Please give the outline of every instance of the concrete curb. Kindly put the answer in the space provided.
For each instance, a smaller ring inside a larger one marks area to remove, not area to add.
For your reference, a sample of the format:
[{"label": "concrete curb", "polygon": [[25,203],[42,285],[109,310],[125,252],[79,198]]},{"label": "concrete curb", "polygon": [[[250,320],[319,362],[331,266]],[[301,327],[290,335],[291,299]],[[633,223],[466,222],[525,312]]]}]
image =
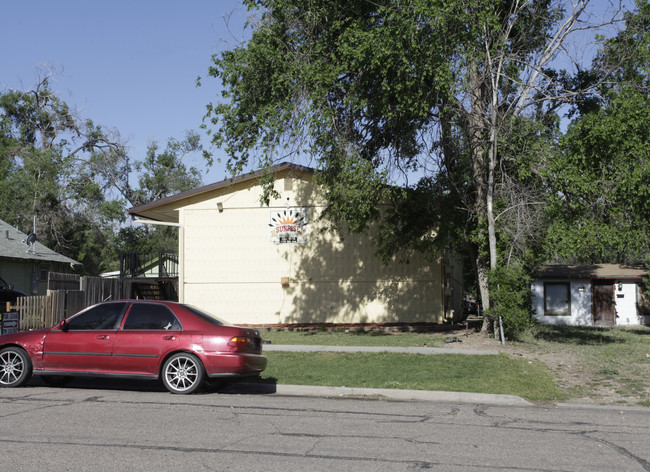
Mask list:
[{"label": "concrete curb", "polygon": [[477,393],[437,391],[361,388],[322,386],[280,385],[268,384],[240,383],[229,388],[227,392],[234,394],[260,394],[284,396],[307,396],[337,398],[358,398],[381,399],[408,401],[428,401],[448,403],[464,403],[509,406],[534,406],[534,404],[514,395],[501,395]]}]

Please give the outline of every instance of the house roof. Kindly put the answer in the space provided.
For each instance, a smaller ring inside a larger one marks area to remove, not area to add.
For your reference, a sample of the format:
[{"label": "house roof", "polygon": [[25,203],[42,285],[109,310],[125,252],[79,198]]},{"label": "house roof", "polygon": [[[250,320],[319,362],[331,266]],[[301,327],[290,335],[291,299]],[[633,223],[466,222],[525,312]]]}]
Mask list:
[{"label": "house roof", "polygon": [[639,279],[648,274],[648,270],[645,266],[641,265],[603,264],[591,264],[589,265],[550,265],[542,267],[538,273],[539,278],[554,278],[577,279]]},{"label": "house roof", "polygon": [[200,197],[205,194],[236,184],[256,179],[269,173],[276,174],[282,171],[288,170],[300,173],[314,174],[315,170],[311,168],[290,163],[282,163],[266,169],[259,170],[193,189],[174,195],[157,200],[138,206],[130,208],[127,213],[133,217],[140,217],[162,222],[178,222],[178,207],[183,206],[182,202],[194,197]]},{"label": "house roof", "polygon": [[81,263],[60,254],[48,248],[42,244],[36,241],[31,249],[25,242],[27,239],[28,235],[18,230],[14,227],[0,219],[0,258],[7,258],[31,261],[41,261],[65,263],[75,265],[81,265]]}]

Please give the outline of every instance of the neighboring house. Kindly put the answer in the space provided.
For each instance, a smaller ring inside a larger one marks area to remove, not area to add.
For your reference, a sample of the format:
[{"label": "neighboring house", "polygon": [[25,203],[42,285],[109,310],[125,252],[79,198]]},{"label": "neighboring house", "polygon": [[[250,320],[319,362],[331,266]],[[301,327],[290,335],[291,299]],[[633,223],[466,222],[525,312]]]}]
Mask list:
[{"label": "neighboring house", "polygon": [[459,319],[462,314],[463,287],[459,264],[453,264],[448,254],[437,254],[430,263],[421,255],[412,253],[408,264],[393,262],[386,266],[373,256],[373,248],[366,235],[347,235],[342,239],[318,218],[325,207],[322,191],[312,183],[313,169],[291,164],[281,164],[272,168],[278,197],[271,200],[269,207],[260,205],[261,188],[259,184],[259,172],[205,186],[130,209],[128,214],[152,224],[170,224],[179,226],[179,300],[202,308],[235,323],[264,325],[310,323],[440,323]]},{"label": "neighboring house", "polygon": [[49,272],[72,273],[72,266],[81,264],[77,261],[52,251],[37,241],[34,236],[28,235],[18,230],[0,219],[0,276],[10,284],[27,295],[44,295],[47,290],[47,280]]},{"label": "neighboring house", "polygon": [[532,287],[534,298],[535,317],[542,323],[590,326],[639,325],[648,321],[640,309],[641,294],[639,289],[642,278],[649,272],[643,266],[628,266],[613,264],[596,264],[592,265],[554,265],[543,267]]}]

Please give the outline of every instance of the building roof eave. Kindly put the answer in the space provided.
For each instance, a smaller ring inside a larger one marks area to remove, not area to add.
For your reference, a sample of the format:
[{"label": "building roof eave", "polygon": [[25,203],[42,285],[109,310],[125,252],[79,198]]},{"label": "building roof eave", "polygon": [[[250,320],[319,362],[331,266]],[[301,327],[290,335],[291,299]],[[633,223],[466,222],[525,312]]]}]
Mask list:
[{"label": "building roof eave", "polygon": [[583,265],[548,265],[541,268],[538,272],[538,278],[547,279],[620,279],[639,280],[643,277],[648,274],[648,269],[643,265],[603,264],[585,264]]},{"label": "building roof eave", "polygon": [[178,223],[179,218],[178,214],[178,210],[182,202],[190,198],[218,190],[231,185],[258,178],[269,173],[274,174],[287,169],[303,173],[315,173],[314,169],[307,167],[291,163],[282,163],[266,169],[259,170],[196,188],[141,205],[130,208],[127,212],[132,218],[144,218],[161,222]]}]

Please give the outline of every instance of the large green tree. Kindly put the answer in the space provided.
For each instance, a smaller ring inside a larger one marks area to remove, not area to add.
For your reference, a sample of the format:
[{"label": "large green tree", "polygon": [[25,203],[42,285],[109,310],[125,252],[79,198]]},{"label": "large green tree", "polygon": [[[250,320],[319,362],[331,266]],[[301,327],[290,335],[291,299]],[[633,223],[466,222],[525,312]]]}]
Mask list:
[{"label": "large green tree", "polygon": [[[248,166],[267,165],[292,153],[306,155],[315,161],[330,201],[326,214],[333,222],[345,221],[352,230],[364,230],[372,220],[387,227],[377,241],[380,253],[389,258],[407,244],[430,253],[432,245],[443,246],[451,242],[466,249],[473,263],[483,304],[488,308],[491,303],[488,274],[511,263],[519,247],[527,254],[514,209],[534,209],[541,185],[537,178],[544,159],[539,143],[558,132],[554,110],[574,97],[576,84],[549,67],[567,47],[571,34],[594,25],[588,13],[589,1],[520,0],[437,0],[369,1],[325,0],[305,2],[298,0],[248,0],[243,3],[261,13],[248,42],[213,58],[210,74],[222,81],[222,99],[208,107],[207,122],[213,125],[213,142],[228,152],[230,168],[238,173]],[[532,144],[535,152],[506,145],[514,140]],[[385,213],[373,202],[379,201],[393,202]]]},{"label": "large green tree", "polygon": [[[150,143],[144,160],[136,162],[134,166],[138,176],[138,186],[134,188],[128,187],[123,193],[127,199],[130,206],[137,206],[191,189],[200,185],[202,181],[199,171],[195,167],[186,165],[184,161],[189,155],[202,152],[202,147],[199,135],[195,132],[189,131],[183,140],[169,139],[165,148],[161,150],[157,142]],[[151,252],[155,253],[174,251],[178,245],[178,229],[170,226],[161,226],[141,225],[122,227],[119,232],[120,246],[124,252]]]},{"label": "large green tree", "polygon": [[27,92],[8,90],[0,95],[0,171],[3,175],[0,181],[0,218],[27,232],[35,231],[40,241],[55,250],[83,263],[83,270],[92,273],[105,269],[105,261],[114,256],[115,248],[114,227],[125,219],[118,200],[105,197],[108,186],[107,180],[127,177],[120,169],[128,166],[124,147],[117,136],[96,125],[92,121],[83,119],[50,89],[51,74],[42,71],[35,88]]},{"label": "large green tree", "polygon": [[201,182],[199,172],[182,161],[189,155],[202,151],[198,135],[192,131],[182,140],[170,139],[163,150],[156,142],[150,144],[144,159],[132,161],[118,135],[82,118],[51,90],[52,73],[41,71],[37,84],[29,91],[6,90],[0,94],[0,218],[28,233],[35,231],[40,241],[50,248],[83,263],[82,272],[93,275],[119,268],[120,251],[169,251],[177,247],[176,234],[172,228],[151,228],[128,225],[125,209],[192,188]]},{"label": "large green tree", "polygon": [[644,261],[648,256],[650,244],[650,113],[650,6],[647,1],[639,1],[637,11],[626,13],[624,30],[604,43],[591,69],[585,76],[593,81],[608,76],[595,91],[577,101],[578,118],[571,124],[561,143],[561,151],[546,169],[548,185],[551,190],[551,203],[548,208],[551,223],[547,245],[548,254],[557,260],[586,263],[631,263]]}]

